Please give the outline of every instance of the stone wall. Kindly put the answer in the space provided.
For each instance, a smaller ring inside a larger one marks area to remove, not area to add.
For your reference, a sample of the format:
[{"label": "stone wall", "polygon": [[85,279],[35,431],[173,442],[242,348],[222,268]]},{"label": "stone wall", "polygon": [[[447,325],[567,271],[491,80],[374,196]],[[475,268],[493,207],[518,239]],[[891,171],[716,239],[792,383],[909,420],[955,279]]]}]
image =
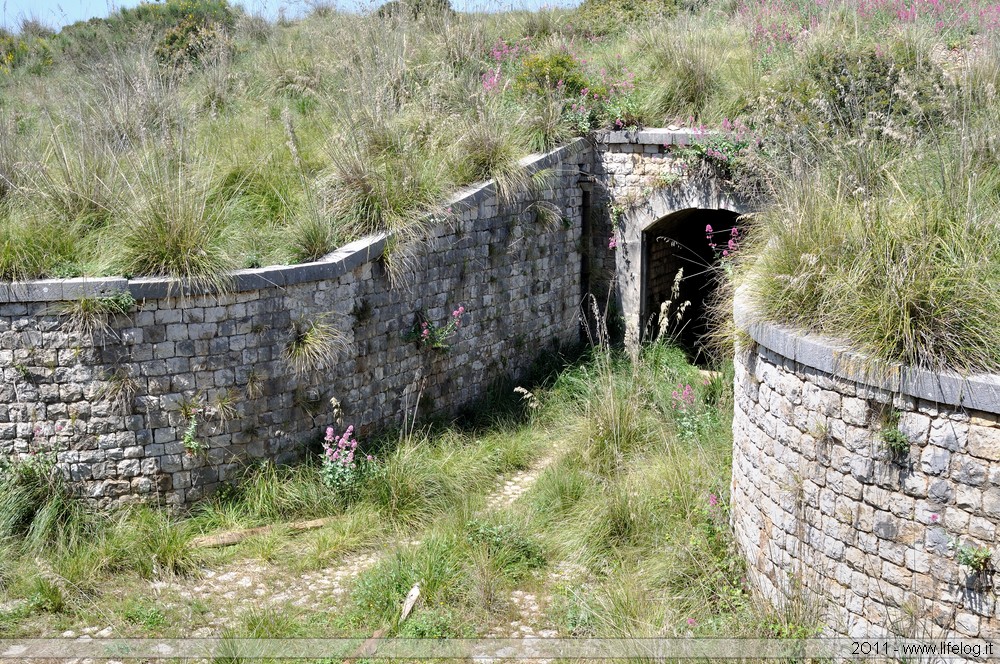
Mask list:
[{"label": "stone wall", "polygon": [[[593,158],[588,142],[581,140],[529,162],[529,170],[553,169],[549,189],[536,195],[522,194],[507,205],[497,201],[491,182],[450,201],[450,214],[420,244],[401,247],[385,236],[355,242],[315,263],[240,271],[225,294],[183,294],[167,279],[52,280],[0,286],[0,459],[54,451],[60,467],[82,494],[101,504],[148,497],[177,506],[197,499],[230,478],[246,458],[292,459],[333,420],[331,399],[339,400],[344,422],[364,430],[397,424],[420,396],[420,415],[448,415],[481,397],[493,382],[524,370],[542,350],[578,341],[581,285],[581,177],[586,180]],[[70,315],[82,298],[107,295],[128,290],[138,302],[133,312],[107,320],[107,329],[85,333],[74,329]],[[421,320],[442,327],[460,305],[466,307],[461,326],[444,351],[424,347],[406,337]],[[296,371],[289,353],[309,335],[333,356]],[[541,200],[558,206],[562,219],[538,214]],[[398,273],[394,283],[386,272],[387,261]]]},{"label": "stone wall", "polygon": [[[553,169],[552,185],[544,192],[522,194],[506,205],[497,201],[492,182],[459,194],[448,204],[449,216],[433,227],[421,243],[400,247],[396,237],[380,236],[354,242],[315,263],[238,271],[224,294],[182,291],[176,282],[159,278],[47,280],[0,286],[0,460],[38,452],[55,452],[60,467],[82,494],[101,504],[148,498],[179,505],[194,501],[233,477],[245,459],[292,460],[335,418],[331,398],[340,403],[344,422],[365,431],[396,425],[420,395],[420,415],[450,415],[481,397],[492,383],[521,373],[542,350],[580,340],[579,311],[587,293],[612,299],[634,341],[642,313],[645,229],[666,215],[691,208],[738,209],[718,183],[688,180],[670,149],[693,140],[689,131],[646,130],[603,134],[594,143],[581,139],[551,153],[525,160],[528,170]],[[138,301],[135,309],[85,333],[74,328],[71,314],[82,300],[128,292]],[[425,348],[406,337],[421,320],[443,327],[457,306],[465,306],[463,324],[445,352]],[[289,355],[299,338],[325,338],[330,357],[315,366],[295,369]],[[543,212],[550,204],[559,209],[561,220]]]},{"label": "stone wall", "polygon": [[[756,323],[738,306],[737,320],[755,340],[736,355],[732,518],[738,544],[748,561],[750,576],[768,598],[777,604],[797,595],[822,609],[831,635],[872,636],[1000,638],[996,593],[989,585],[989,576],[977,575],[956,560],[959,547],[983,547],[995,552],[1000,513],[1000,376],[961,377],[895,367],[872,370],[870,362],[821,338],[768,324]],[[889,450],[880,431],[897,429],[905,438],[907,450],[897,456]]]}]

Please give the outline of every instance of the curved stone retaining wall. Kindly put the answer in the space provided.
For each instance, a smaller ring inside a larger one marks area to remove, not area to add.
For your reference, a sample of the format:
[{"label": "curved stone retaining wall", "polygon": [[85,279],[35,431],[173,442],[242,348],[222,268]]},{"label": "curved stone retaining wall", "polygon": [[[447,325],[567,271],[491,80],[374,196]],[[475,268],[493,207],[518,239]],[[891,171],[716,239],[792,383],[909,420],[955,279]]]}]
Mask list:
[{"label": "curved stone retaining wall", "polygon": [[[957,563],[960,547],[996,550],[1000,511],[1000,376],[961,377],[900,368],[866,372],[864,359],[821,338],[770,324],[751,323],[745,311],[737,307],[737,320],[755,341],[736,355],[732,517],[738,545],[748,561],[750,576],[769,599],[779,603],[798,594],[822,608],[830,633],[851,636],[878,636],[1000,638],[996,593],[984,577]],[[881,430],[896,428],[908,442],[908,451],[896,457],[886,449]]]},{"label": "curved stone retaining wall", "polygon": [[[384,236],[351,243],[317,263],[240,271],[228,293],[178,296],[176,283],[165,279],[55,280],[0,286],[0,460],[37,452],[54,452],[64,473],[83,494],[103,504],[144,496],[179,505],[195,500],[232,475],[238,463],[248,458],[290,459],[335,419],[330,399],[339,400],[344,422],[363,429],[395,424],[420,401],[420,415],[447,415],[482,396],[491,383],[526,368],[544,349],[579,340],[581,176],[589,172],[593,156],[586,141],[581,140],[534,160],[529,169],[552,168],[549,190],[501,205],[490,183],[453,199],[448,222],[441,223],[406,257]],[[67,313],[79,299],[126,291],[138,301],[134,311],[107,320],[108,330],[89,334],[74,331]],[[337,337],[336,358],[317,369],[297,373],[286,355],[295,339],[318,322]],[[442,327],[460,305],[465,307],[463,322],[446,352],[423,347],[406,336],[421,318]],[[558,206],[563,219],[544,218],[537,213],[541,199]],[[400,269],[400,283],[390,283],[382,256],[387,253]]]}]

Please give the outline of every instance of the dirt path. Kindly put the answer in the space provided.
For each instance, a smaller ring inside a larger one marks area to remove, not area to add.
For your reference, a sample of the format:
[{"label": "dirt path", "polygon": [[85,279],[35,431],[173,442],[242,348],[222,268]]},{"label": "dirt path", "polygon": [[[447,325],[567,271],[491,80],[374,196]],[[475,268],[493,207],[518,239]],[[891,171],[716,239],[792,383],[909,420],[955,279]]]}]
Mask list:
[{"label": "dirt path", "polygon": [[[354,580],[377,563],[397,546],[417,546],[420,540],[402,540],[369,550],[345,554],[332,564],[317,570],[290,573],[287,560],[242,559],[217,566],[201,568],[194,577],[149,581],[148,588],[157,605],[165,612],[183,614],[191,628],[190,636],[197,638],[216,637],[231,629],[238,629],[249,611],[267,609],[283,612],[290,609],[303,614],[334,611],[345,606]],[[490,631],[489,636],[518,637],[537,637],[556,636],[556,631],[544,627],[546,609],[551,597],[515,589],[508,598],[517,615],[515,619]],[[552,448],[530,468],[518,472],[501,483],[486,499],[486,512],[508,508],[529,491],[546,468],[558,458],[558,449]],[[61,636],[78,638],[120,636],[114,628],[102,624],[68,630]],[[561,566],[557,565],[546,580],[546,588],[559,578]]]}]

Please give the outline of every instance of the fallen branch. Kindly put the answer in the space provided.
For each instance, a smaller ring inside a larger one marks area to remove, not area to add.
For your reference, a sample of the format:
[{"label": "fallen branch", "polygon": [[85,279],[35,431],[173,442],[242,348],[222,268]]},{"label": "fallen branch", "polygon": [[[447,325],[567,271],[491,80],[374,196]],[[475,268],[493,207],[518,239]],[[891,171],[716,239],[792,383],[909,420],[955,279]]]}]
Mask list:
[{"label": "fallen branch", "polygon": [[335,521],[337,516],[286,524],[277,524],[212,535],[196,537],[190,541],[191,547],[202,548],[221,547],[235,545],[248,538],[269,533],[278,528],[286,528],[293,532],[301,532],[320,528]]}]

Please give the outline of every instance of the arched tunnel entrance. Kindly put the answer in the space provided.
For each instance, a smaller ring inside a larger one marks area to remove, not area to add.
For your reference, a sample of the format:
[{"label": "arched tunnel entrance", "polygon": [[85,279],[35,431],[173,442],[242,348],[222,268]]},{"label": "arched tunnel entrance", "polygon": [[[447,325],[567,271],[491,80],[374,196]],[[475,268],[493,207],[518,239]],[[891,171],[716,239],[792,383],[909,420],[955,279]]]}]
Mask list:
[{"label": "arched tunnel entrance", "polygon": [[[643,253],[641,317],[645,339],[657,338],[662,332],[675,336],[678,344],[697,362],[706,361],[703,349],[703,338],[709,330],[707,306],[718,283],[718,268],[724,252],[729,252],[728,244],[740,214],[729,210],[689,208],[669,214],[645,229],[642,239]],[[669,321],[660,323],[661,306],[667,301],[671,303],[668,310]],[[689,303],[678,321],[677,313],[685,301]]]}]

